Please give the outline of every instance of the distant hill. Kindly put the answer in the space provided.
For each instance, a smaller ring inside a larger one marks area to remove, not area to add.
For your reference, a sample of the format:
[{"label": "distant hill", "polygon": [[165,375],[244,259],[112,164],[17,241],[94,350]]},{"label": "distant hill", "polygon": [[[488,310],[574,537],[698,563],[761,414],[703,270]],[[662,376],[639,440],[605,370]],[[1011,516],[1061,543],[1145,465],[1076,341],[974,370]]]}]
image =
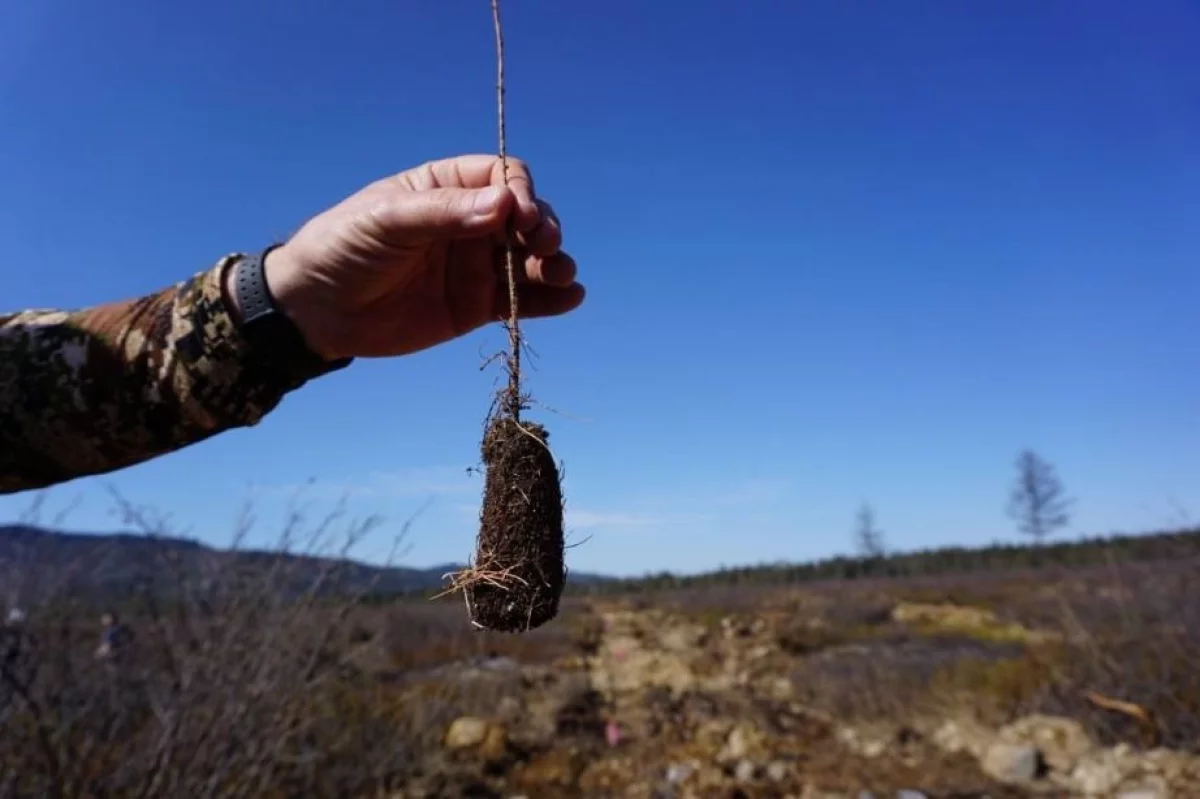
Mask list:
[{"label": "distant hill", "polygon": [[[379,567],[349,560],[259,550],[214,548],[194,540],[129,533],[98,534],[61,531],[26,525],[0,525],[0,605],[13,593],[27,603],[66,590],[75,595],[100,596],[122,596],[150,583],[169,595],[171,586],[180,582],[179,574],[201,582],[219,575],[224,581],[240,576],[251,583],[275,570],[274,577],[281,593],[292,594],[304,593],[320,579],[324,594],[365,592],[384,596],[424,593],[447,586],[442,576],[462,566],[450,563],[427,568]],[[607,577],[571,572],[568,580],[576,586],[606,581]]]}]

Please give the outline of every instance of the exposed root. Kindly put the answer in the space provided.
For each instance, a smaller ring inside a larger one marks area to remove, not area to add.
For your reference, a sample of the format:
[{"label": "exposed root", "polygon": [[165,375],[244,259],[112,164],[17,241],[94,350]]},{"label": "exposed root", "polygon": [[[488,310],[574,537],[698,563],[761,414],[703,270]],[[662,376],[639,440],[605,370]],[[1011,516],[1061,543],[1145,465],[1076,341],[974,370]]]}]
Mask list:
[{"label": "exposed root", "polygon": [[510,586],[510,581],[527,586],[527,582],[517,573],[518,567],[512,566],[505,569],[492,569],[473,566],[469,566],[456,572],[450,572],[444,575],[442,579],[450,579],[450,584],[446,589],[430,598],[435,600],[460,591],[466,591],[477,584],[486,584],[498,589],[508,591]]}]

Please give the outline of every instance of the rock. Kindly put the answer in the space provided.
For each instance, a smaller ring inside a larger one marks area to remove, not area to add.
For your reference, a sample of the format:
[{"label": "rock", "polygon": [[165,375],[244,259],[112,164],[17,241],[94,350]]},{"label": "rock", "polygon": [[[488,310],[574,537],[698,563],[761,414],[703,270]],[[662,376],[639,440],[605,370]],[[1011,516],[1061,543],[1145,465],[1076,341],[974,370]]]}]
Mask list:
[{"label": "rock", "polygon": [[770,681],[768,691],[774,698],[782,700],[791,698],[795,692],[795,688],[792,680],[782,677],[775,677]]},{"label": "rock", "polygon": [[749,750],[749,734],[745,727],[736,727],[730,733],[726,741],[726,753],[729,758],[739,758],[744,757]]},{"label": "rock", "polygon": [[996,741],[987,750],[980,765],[985,773],[1000,782],[1008,784],[1021,784],[1031,782],[1037,778],[1041,770],[1041,759],[1039,750],[1035,746],[1008,743],[1004,741]]},{"label": "rock", "polygon": [[676,695],[680,695],[696,686],[696,676],[687,658],[696,654],[694,650],[685,652],[645,649],[637,639],[629,638],[619,639],[615,638],[605,644],[606,657],[596,658],[592,668],[592,683],[596,690],[609,695],[633,692],[656,686],[665,687]]},{"label": "rock", "polygon": [[445,737],[444,744],[448,749],[457,750],[471,748],[479,745],[484,742],[489,730],[489,721],[478,717],[465,716],[457,719],[450,725]]},{"label": "rock", "polygon": [[1163,778],[1157,777],[1140,782],[1136,787],[1126,787],[1115,794],[1115,799],[1170,799],[1171,794]]},{"label": "rock", "polygon": [[734,771],[734,776],[737,781],[743,783],[753,781],[757,773],[757,768],[753,762],[747,759],[742,759],[737,764]]},{"label": "rock", "polygon": [[757,753],[762,736],[758,729],[745,723],[734,727],[727,735],[723,746],[717,757],[718,762],[727,763],[745,759]]},{"label": "rock", "polygon": [[684,652],[696,649],[704,645],[706,636],[706,630],[698,625],[678,624],[664,631],[660,638],[660,645],[667,650],[677,652]]},{"label": "rock", "polygon": [[977,758],[982,758],[993,741],[994,734],[976,722],[968,720],[947,720],[935,729],[930,737],[935,746],[947,753],[954,754],[964,751]]},{"label": "rock", "polygon": [[844,746],[853,752],[867,758],[874,758],[882,755],[895,737],[894,729],[886,728],[879,728],[867,730],[856,729],[849,727],[842,727],[837,730],[836,737]]},{"label": "rock", "polygon": [[1148,773],[1161,774],[1170,785],[1200,785],[1200,756],[1159,748],[1146,753],[1143,757],[1143,770]]},{"label": "rock", "polygon": [[866,740],[859,751],[865,758],[874,758],[883,754],[886,750],[886,742],[877,740]]},{"label": "rock", "polygon": [[1132,764],[1128,762],[1128,758],[1123,758],[1113,750],[1097,750],[1083,757],[1071,774],[1071,782],[1076,789],[1085,794],[1110,794],[1125,778]]},{"label": "rock", "polygon": [[695,771],[695,767],[690,764],[670,764],[667,768],[665,778],[668,783],[673,784],[681,783],[687,780]]},{"label": "rock", "polygon": [[902,789],[897,792],[896,799],[928,799],[927,795],[921,791],[908,789]]},{"label": "rock", "polygon": [[483,759],[491,763],[495,763],[504,760],[508,754],[508,735],[504,728],[496,724],[490,724],[487,728],[484,738],[479,746],[479,752]]},{"label": "rock", "polygon": [[1096,747],[1079,722],[1070,719],[1039,714],[1020,719],[1001,729],[998,735],[1001,740],[1013,744],[1034,746],[1040,751],[1042,759],[1049,769],[1066,774],[1072,773],[1080,758]]},{"label": "rock", "polygon": [[787,778],[790,768],[787,762],[779,760],[775,760],[770,762],[766,767],[765,772],[768,779],[774,782],[782,782]]}]

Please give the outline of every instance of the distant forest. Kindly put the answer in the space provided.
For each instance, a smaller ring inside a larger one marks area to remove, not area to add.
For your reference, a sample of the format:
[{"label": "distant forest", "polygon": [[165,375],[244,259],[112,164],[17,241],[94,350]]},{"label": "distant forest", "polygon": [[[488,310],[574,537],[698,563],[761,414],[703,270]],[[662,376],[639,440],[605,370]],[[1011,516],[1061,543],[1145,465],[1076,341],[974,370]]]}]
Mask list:
[{"label": "distant forest", "polygon": [[751,585],[782,585],[824,580],[848,580],[896,577],[921,577],[1060,567],[1075,568],[1108,564],[1156,561],[1181,561],[1200,557],[1200,527],[1167,532],[1089,538],[1052,544],[999,544],[978,548],[957,547],[932,549],[869,557],[838,557],[807,563],[779,563],[727,568],[696,575],[677,575],[665,572],[638,577],[568,584],[568,592],[578,595],[631,593],[705,586]]}]

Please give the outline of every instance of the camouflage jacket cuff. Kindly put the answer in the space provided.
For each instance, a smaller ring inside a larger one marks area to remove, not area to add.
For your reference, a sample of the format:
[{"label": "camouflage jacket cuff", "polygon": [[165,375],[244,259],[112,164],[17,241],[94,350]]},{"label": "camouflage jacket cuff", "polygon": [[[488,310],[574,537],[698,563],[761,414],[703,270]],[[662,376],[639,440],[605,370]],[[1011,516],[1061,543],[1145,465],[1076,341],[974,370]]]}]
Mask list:
[{"label": "camouflage jacket cuff", "polygon": [[242,336],[224,296],[225,272],[244,255],[235,253],[224,257],[215,267],[194,276],[179,287],[172,312],[172,326],[176,335],[163,343],[165,352],[177,356],[181,368],[174,374],[175,394],[192,406],[190,415],[203,426],[218,429],[255,424],[278,404],[286,393],[305,382],[267,368],[269,361]]},{"label": "camouflage jacket cuff", "polygon": [[279,404],[285,394],[313,375],[293,375],[241,334],[223,294],[223,275],[242,254],[233,254],[179,284],[134,300],[116,302],[74,311],[32,310],[0,316],[0,493],[48,486],[83,476],[109,472],[193,444],[230,428],[254,425]]}]

